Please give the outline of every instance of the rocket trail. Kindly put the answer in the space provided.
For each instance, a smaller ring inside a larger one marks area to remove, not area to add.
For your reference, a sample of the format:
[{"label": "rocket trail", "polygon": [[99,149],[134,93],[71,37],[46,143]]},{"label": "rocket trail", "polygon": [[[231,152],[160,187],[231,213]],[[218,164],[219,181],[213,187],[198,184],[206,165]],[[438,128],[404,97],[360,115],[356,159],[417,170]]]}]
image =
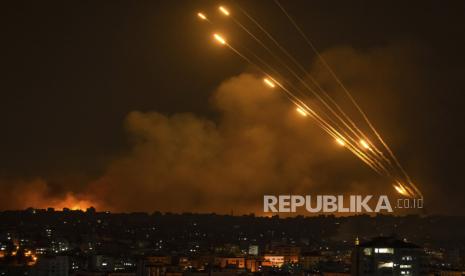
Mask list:
[{"label": "rocket trail", "polygon": [[[281,84],[279,82],[273,81],[273,83],[279,86],[282,90],[286,92],[289,99],[300,108],[304,107],[307,112],[316,120],[318,125],[326,132],[335,139],[343,137],[341,134],[322,118],[312,109],[309,107],[290,91]],[[383,176],[383,173],[379,167],[376,161],[372,160],[364,153],[357,148],[354,144],[347,140],[344,137],[348,149],[355,155],[358,157],[371,168],[379,174]],[[230,49],[239,56],[252,65],[258,68],[263,74],[268,75],[264,69],[260,66],[255,63],[246,56],[240,52],[225,40],[222,36],[218,34],[214,34],[214,39],[222,45],[226,45]],[[269,83],[268,86],[272,86]]]},{"label": "rocket trail", "polygon": [[[355,155],[380,175],[390,174],[377,160],[372,160],[371,158],[361,151],[353,144],[346,140],[347,144],[348,144],[347,148]],[[331,136],[336,139],[343,136],[328,123],[322,118],[318,115],[297,97],[283,86],[280,87],[288,92],[288,96],[291,95],[291,97],[297,99],[301,105],[305,106],[311,113],[316,120],[319,126],[326,132]],[[213,37],[221,44],[226,45],[234,52],[242,58],[256,67],[260,68],[257,64],[253,63],[250,59],[226,42],[224,38],[217,34]],[[353,137],[348,136],[352,141]],[[296,100],[291,99],[292,103]],[[263,70],[262,68],[263,73],[265,73]]]},{"label": "rocket trail", "polygon": [[[359,156],[362,154],[360,150],[355,146],[358,142],[352,137],[336,122],[328,115],[322,109],[321,113],[327,118],[324,120],[321,116],[317,116],[320,121],[323,120],[325,125],[332,125],[325,120],[328,120],[336,126],[339,130],[334,129],[334,126],[332,132],[337,132],[337,134],[333,134],[333,138],[346,137],[354,143],[349,143],[350,147],[349,149],[354,148],[356,149],[355,155],[362,159],[370,159],[371,158],[364,153],[363,152],[363,157]],[[376,170],[378,174],[384,175],[391,176],[390,172],[386,168],[382,163],[377,160],[372,160],[370,163],[370,167],[375,166],[379,169]],[[280,76],[280,73],[275,70],[275,69],[262,59],[252,52],[250,52],[261,64],[269,69],[274,75]],[[305,93],[302,93],[302,91],[291,83],[288,84],[295,91],[299,92],[302,97],[306,97]],[[243,57],[246,55],[237,53]],[[261,67],[256,64],[252,64],[257,67]],[[296,98],[300,98],[293,93]],[[263,73],[265,71],[267,70],[262,69]],[[338,131],[342,131],[342,135],[340,132]],[[250,59],[247,60],[250,62]],[[284,87],[281,88],[284,89]],[[383,173],[380,172],[383,171]]]},{"label": "rocket trail", "polygon": [[[379,160],[373,160],[369,154],[364,153],[357,148],[357,143],[354,138],[347,134],[340,125],[324,112],[327,118],[341,130],[345,134],[340,134],[337,130],[333,129],[338,134],[333,134],[333,138],[336,138],[345,136],[349,138],[353,143],[348,142],[350,146],[347,148],[350,150],[358,157],[366,163],[380,175],[390,175],[389,171],[385,167]],[[346,127],[351,130],[352,133],[357,136],[357,140],[361,138],[346,124],[319,95],[303,81],[303,79],[283,61],[275,54],[260,40],[254,35],[244,26],[236,20],[234,22],[238,25],[244,30],[272,55],[277,59],[299,80],[303,83],[305,87],[311,91],[332,113],[336,115],[338,119],[344,122]],[[261,63],[268,68],[275,74],[280,75],[275,69],[257,55],[249,50],[252,55]],[[257,67],[260,67],[253,62],[247,57],[229,44],[228,45],[231,50],[240,56],[249,63]],[[327,126],[331,125],[325,121],[324,124]],[[300,89],[294,87],[294,90],[300,91]],[[320,121],[324,119],[319,116],[318,117]],[[220,41],[221,45],[223,43]]]},{"label": "rocket trail", "polygon": [[204,20],[208,20],[208,19],[204,13],[200,12],[198,12],[197,15],[200,19]]},{"label": "rocket trail", "polygon": [[[261,30],[274,44],[314,85],[315,89],[310,86],[287,62],[278,55],[244,25],[236,19],[226,7],[222,6],[218,8],[223,15],[230,18],[237,26],[245,32],[264,49],[296,79],[323,105],[323,109],[319,109],[323,117],[305,103],[301,97],[308,100],[306,93],[297,87],[266,61],[249,49],[245,48],[252,57],[250,57],[231,45],[220,33],[214,33],[213,37],[217,43],[228,47],[232,51],[248,63],[256,67],[265,75],[264,84],[271,88],[279,87],[290,101],[295,105],[299,114],[305,117],[311,117],[321,129],[333,138],[337,144],[346,148],[377,173],[388,177],[394,181],[393,187],[401,195],[412,197],[416,195],[422,196],[421,192],[413,183],[407,173],[403,168],[392,151],[371,123],[366,115],[350,93],[311,42],[279,2],[279,0],[274,1],[288,18],[336,81],[343,89],[347,96],[362,116],[394,162],[387,158],[365,134],[342,108],[321,86],[316,80],[261,24],[240,7],[241,12]],[[407,180],[407,185],[401,183],[396,177],[397,171],[393,164],[393,162]],[[197,16],[202,20],[212,24],[204,13],[199,12]],[[281,79],[280,83],[270,76],[272,75]],[[326,113],[325,109],[331,113]]]},{"label": "rocket trail", "polygon": [[283,12],[292,24],[317,56],[324,66],[342,89],[351,102],[356,108],[359,112],[369,127],[386,150],[395,163],[404,175],[409,183],[413,188],[418,195],[422,196],[421,192],[411,180],[409,176],[391,149],[381,136],[377,130],[371,122],[366,114],[349,91],[345,86],[326,61],[321,55],[317,49],[314,45],[301,29],[295,21],[279,2],[278,0],[273,0],[276,4]]},{"label": "rocket trail", "polygon": [[[349,122],[353,126],[350,127],[346,121],[339,116],[329,104],[318,95],[312,88],[308,86],[306,82],[292,69],[279,57],[274,53],[259,39],[242,24],[237,20],[234,17],[230,16],[233,20],[233,22],[237,25],[253,38],[257,42],[269,53],[285,67],[289,71],[310,91],[322,102],[325,106],[338,120],[342,122],[345,127],[350,130],[353,134],[357,136],[357,139],[361,139],[362,137],[367,140],[367,138],[359,128],[355,124],[346,114],[342,109],[327,93],[310,74],[306,72],[305,68],[297,62],[293,56],[289,54],[269,32],[265,30],[266,29],[244,10],[240,7],[238,7],[246,17],[250,20],[272,41],[294,64],[298,66],[298,68],[308,76],[316,87],[319,88],[322,93],[336,108]],[[375,154],[380,152],[374,145],[370,145],[375,149],[376,153],[372,152]],[[390,164],[390,161],[382,155],[380,157]],[[358,134],[352,128],[353,127],[357,130]]]},{"label": "rocket trail", "polygon": [[[313,83],[323,94],[336,108],[349,123],[357,130],[358,134],[327,104],[313,89],[309,87],[304,80],[279,57],[274,53],[256,36],[251,32],[242,24],[237,20],[234,17],[230,16],[233,20],[233,22],[237,25],[253,38],[257,42],[269,53],[285,67],[289,71],[308,89],[328,108],[333,115],[343,123],[346,128],[350,130],[353,134],[357,136],[357,140],[362,138],[358,135],[361,134],[363,138],[367,139],[363,133],[355,124],[346,114],[342,109],[328,94],[309,73],[307,73],[303,66],[278,43],[269,32],[254,19],[246,11],[239,7],[244,14],[258,27],[262,30],[265,34],[286,56],[292,60],[294,64],[298,66],[301,71],[309,77]],[[377,153],[380,153],[373,144],[372,147],[375,149]],[[389,163],[389,160],[381,156]]]}]

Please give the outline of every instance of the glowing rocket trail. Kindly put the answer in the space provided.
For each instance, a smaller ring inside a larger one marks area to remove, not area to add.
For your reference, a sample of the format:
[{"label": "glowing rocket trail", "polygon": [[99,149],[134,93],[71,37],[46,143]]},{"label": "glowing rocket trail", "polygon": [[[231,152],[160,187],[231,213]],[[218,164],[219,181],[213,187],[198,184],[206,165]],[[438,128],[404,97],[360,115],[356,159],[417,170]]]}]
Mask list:
[{"label": "glowing rocket trail", "polygon": [[[306,108],[314,118],[319,126],[326,132],[331,135],[334,139],[338,139],[342,141],[353,154],[355,155],[368,165],[380,175],[389,175],[389,173],[385,167],[378,161],[373,159],[365,152],[361,151],[361,149],[357,146],[358,144],[355,139],[354,139],[344,131],[341,133],[337,130],[328,122],[320,116],[318,114],[305,104],[294,94],[293,96],[297,98],[299,103],[297,106],[305,106]],[[293,87],[294,91],[300,91],[291,84],[289,86]],[[287,91],[290,93],[284,86],[280,85],[282,89]],[[330,118],[328,118],[331,123],[335,122]],[[294,102],[291,98],[290,100]]]},{"label": "glowing rocket trail", "polygon": [[308,116],[306,112],[300,107],[297,107],[296,110],[299,114],[305,117]]},{"label": "glowing rocket trail", "polygon": [[[318,83],[314,79],[314,84],[322,91],[324,96],[331,102],[342,115],[349,122],[350,126],[330,106],[310,87],[304,81],[292,68],[288,67],[285,62],[281,60],[281,62],[299,81],[303,83],[305,87],[313,93],[333,115],[341,121],[347,129],[351,131],[359,141],[358,142],[345,132],[338,123],[334,122],[331,118],[327,116],[329,120],[339,128],[339,131],[330,125],[326,120],[322,118],[311,109],[297,97],[282,85],[276,82],[271,78],[265,78],[264,83],[269,87],[273,88],[277,85],[281,87],[286,92],[286,96],[298,107],[297,110],[301,115],[306,116],[311,115],[323,130],[336,140],[339,145],[344,146],[375,171],[381,175],[387,175],[393,177],[387,169],[378,159],[380,156],[386,161],[390,162],[382,154],[366,137],[363,133],[332,98],[320,87]],[[262,67],[256,64],[246,56],[228,44],[224,37],[216,33],[213,35],[215,40],[222,45],[226,45],[233,51],[249,63],[257,67],[266,75],[268,75]],[[301,67],[303,72],[305,70],[264,28],[244,11],[243,11],[251,20],[257,24],[262,31],[266,33],[273,42],[296,64]],[[232,17],[229,17],[239,26],[252,37],[276,59],[280,59],[260,40],[254,35],[244,26]],[[410,195],[408,187],[405,187],[399,183],[395,189],[400,193],[404,195]],[[254,57],[258,59],[263,65],[267,67],[277,75],[281,75],[256,55],[252,53]],[[218,10],[226,16],[230,16],[229,10],[221,6]],[[362,149],[368,150],[368,152],[363,152]],[[357,132],[352,129],[353,126]],[[344,134],[339,133],[342,130]],[[201,19],[205,19],[198,15]],[[297,91],[300,90],[293,88]]]},{"label": "glowing rocket trail", "polygon": [[[343,130],[343,134],[339,133],[338,130],[334,129],[329,122],[328,122],[320,116],[314,111],[310,108],[304,104],[303,104],[309,112],[308,114],[312,115],[315,120],[320,127],[334,138],[340,141],[339,144],[343,143],[345,146],[346,142],[343,141],[346,140],[349,145],[354,154],[367,163],[366,159],[370,158],[354,146],[358,143]],[[274,79],[270,78],[270,79],[288,93],[286,95],[288,99],[299,107],[303,102],[293,93],[292,93],[282,85],[276,82]],[[265,66],[271,71],[277,75],[280,75],[274,69],[261,59],[255,55],[256,54],[251,53]],[[377,161],[371,161],[368,165],[371,167],[375,166],[385,171],[385,174],[389,174],[382,165],[377,164],[376,165]],[[265,69],[258,65],[252,62],[251,64],[258,68],[265,74],[267,74]],[[289,86],[293,88],[294,91],[298,91],[300,90],[290,83],[289,82]],[[342,139],[339,137],[346,137],[353,142],[353,144],[348,141],[344,138]],[[269,81],[264,81],[267,85],[271,87]],[[372,168],[380,174],[382,174],[378,169]],[[330,118],[329,118],[332,123],[335,122]],[[296,103],[296,99],[298,99]]]},{"label": "glowing rocket trail", "polygon": [[246,56],[240,52],[230,44],[228,43],[224,37],[217,33],[215,33],[214,32],[213,37],[219,44],[227,46],[230,49],[246,61],[251,64],[258,67],[255,63]]},{"label": "glowing rocket trail", "polygon": [[[292,74],[327,108],[345,127],[355,135],[358,140],[362,138],[367,139],[363,133],[355,124],[350,118],[342,109],[328,94],[309,73],[307,73],[305,69],[291,54],[282,47],[280,43],[259,23],[253,17],[240,7],[239,8],[244,14],[248,18],[277,46],[301,71],[309,77],[312,82],[322,93],[336,108],[342,115],[352,126],[351,128],[348,124],[317,92],[310,87],[308,85],[297,73],[278,57],[272,53],[264,44],[262,41],[261,41],[239,22],[235,19],[235,23],[239,25],[243,29],[265,48],[269,52]],[[388,162],[390,166],[390,161],[381,154],[379,154],[380,152],[374,145],[370,145],[375,149],[375,152],[371,152],[377,156],[377,158],[381,158]],[[339,129],[343,128],[336,123]],[[358,132],[357,134],[355,130]]]},{"label": "glowing rocket trail", "polygon": [[[270,54],[277,60],[292,74],[324,104],[328,109],[333,114],[341,121],[346,128],[350,130],[353,134],[357,136],[357,139],[362,139],[340,116],[330,107],[328,103],[319,96],[317,92],[307,85],[307,84],[303,79],[278,56],[272,51],[259,39],[242,24],[233,17],[231,17],[236,25],[237,25],[247,33],[257,42]],[[299,69],[309,76],[314,84],[318,88],[322,91],[324,96],[329,99],[332,104],[336,106],[336,107],[349,122],[356,128],[359,133],[362,133],[356,126],[350,118],[344,113],[342,109],[319,85],[310,74],[306,73],[306,70],[272,37],[270,33],[265,30],[262,26],[245,11],[239,7],[244,14],[267,35],[268,38],[273,41],[278,48],[299,67]],[[333,123],[338,124],[334,120]],[[342,129],[339,125],[338,128]],[[364,135],[362,136],[366,139]]]},{"label": "glowing rocket trail", "polygon": [[411,193],[407,190],[405,186],[398,182],[396,183],[398,184],[393,184],[393,186],[398,193],[405,196],[411,196]]},{"label": "glowing rocket trail", "polygon": [[221,12],[222,13],[227,16],[231,15],[230,14],[230,13],[224,6],[220,6],[219,9]]},{"label": "glowing rocket trail", "polygon": [[[318,115],[297,97],[282,85],[276,82],[274,82],[287,92],[287,96],[291,98],[294,103],[297,98],[298,102],[297,106],[304,106],[307,111],[316,118],[319,123],[319,126],[334,138],[343,137],[338,130],[334,129],[331,125]],[[347,148],[355,155],[359,158],[376,172],[381,175],[387,174],[386,169],[376,160],[372,160],[368,155],[357,148],[356,143],[351,143],[346,139]],[[226,41],[223,37],[217,34],[216,37],[214,34],[215,39],[222,44],[227,46],[238,55],[249,63],[260,69],[264,74],[268,74],[261,67],[252,61],[247,57],[229,44]],[[353,140],[350,136],[348,137]]]},{"label": "glowing rocket trail", "polygon": [[345,142],[340,138],[337,138],[335,139],[338,144],[342,146],[345,146]]},{"label": "glowing rocket trail", "polygon": [[214,33],[213,36],[216,41],[223,45],[226,45],[227,44],[225,39],[220,35],[216,33]]},{"label": "glowing rocket trail", "polygon": [[391,157],[402,173],[407,179],[409,183],[418,195],[422,197],[422,193],[411,180],[409,176],[405,170],[401,165],[397,158],[391,149],[384,140],[368,118],[366,114],[349,91],[331,68],[324,58],[321,55],[314,45],[301,29],[298,25],[294,20],[279,2],[278,0],[274,1],[287,17],[292,24],[317,56],[328,71],[344,91],[346,95],[362,116],[365,121],[377,138],[388,152]]},{"label": "glowing rocket trail", "polygon": [[276,87],[275,83],[269,79],[268,78],[264,78],[263,80],[265,84],[267,84],[269,87],[274,88]]},{"label": "glowing rocket trail", "polygon": [[368,149],[370,149],[370,146],[366,141],[362,139],[361,141],[360,139],[360,144],[363,148]]},{"label": "glowing rocket trail", "polygon": [[[310,74],[306,72],[305,68],[298,62],[273,38],[271,34],[264,29],[258,22],[249,15],[246,11],[239,7],[244,14],[258,27],[262,30],[265,34],[286,56],[292,60],[295,65],[309,77],[312,82],[322,93],[336,108],[349,123],[342,119],[339,115],[326,101],[322,99],[318,93],[308,86],[306,82],[279,57],[275,54],[259,39],[253,34],[242,24],[233,17],[231,17],[236,25],[237,25],[245,31],[277,60],[307,88],[315,96],[320,100],[323,104],[351,133],[355,135],[358,140],[362,138],[367,139],[365,135],[342,109],[327,93]],[[388,165],[391,165],[390,160],[385,157],[382,152],[377,149],[375,145],[371,144],[369,148],[372,148],[371,153],[377,158],[382,159],[387,162]],[[343,129],[336,121],[330,120],[341,130]],[[384,165],[380,164],[383,168]]]},{"label": "glowing rocket trail", "polygon": [[[335,139],[339,137],[343,137],[341,134],[315,112],[310,108],[291,92],[281,84],[273,80],[276,85],[280,86],[280,88],[286,91],[286,95],[290,100],[296,104],[296,106],[305,107],[305,110],[316,119],[317,123],[321,128]],[[356,143],[352,144],[347,140],[344,141],[348,146],[347,148],[374,170],[381,175],[383,175],[382,168],[376,160],[371,160],[371,158],[357,148]],[[225,43],[228,47],[242,58],[262,71],[263,74],[268,75],[263,68],[252,61],[229,44]]]},{"label": "glowing rocket trail", "polygon": [[[245,11],[241,9],[243,13],[263,31],[267,36],[270,40],[274,42],[276,46],[302,70],[305,71],[305,70],[278,42],[254,19]],[[344,125],[348,129],[355,135],[360,138],[354,131],[324,100],[309,87],[306,84],[294,71],[285,65],[290,72],[292,73],[324,104]],[[355,129],[366,139],[366,137],[363,133],[332,98],[326,93],[310,74],[310,78],[313,82],[323,93],[336,107]],[[374,154],[378,158],[382,159],[388,163],[388,165],[392,165],[391,164],[390,160],[385,157],[382,152],[378,150],[374,144],[364,141],[361,146],[366,149],[370,149],[370,152]],[[391,175],[387,169],[377,160],[378,165],[384,169],[388,175]],[[246,29],[241,23],[236,22],[244,29]],[[247,32],[257,40],[255,36],[248,31]],[[408,179],[410,178],[404,173]],[[260,40],[260,44],[263,45],[263,44]]]},{"label": "glowing rocket trail", "polygon": [[208,19],[204,13],[199,12],[198,14],[197,12],[197,16],[201,19],[204,20],[208,20]]},{"label": "glowing rocket trail", "polygon": [[381,175],[383,175],[381,169],[377,166],[376,162],[372,160],[363,152],[357,147],[338,133],[338,131],[336,130],[322,118],[312,109],[308,105],[303,102],[285,87],[278,83],[281,89],[286,92],[289,97],[288,98],[297,106],[303,109],[309,113],[316,121],[318,126],[335,139],[339,138],[343,140],[346,144],[348,149],[361,160],[376,172]]},{"label": "glowing rocket trail", "polygon": [[[309,107],[305,105],[309,111],[308,115],[309,114],[313,116],[317,123],[323,130],[329,134],[334,138],[341,141],[345,146],[346,142],[338,137],[346,137],[353,142],[353,144],[348,141],[347,142],[354,153],[357,156],[361,159],[366,163],[366,159],[370,158],[358,149],[356,147],[357,142],[344,131],[342,135],[339,131],[333,128],[330,123],[325,120]],[[284,90],[289,93],[285,95],[289,98],[288,99],[294,103],[299,107],[302,102],[300,100],[294,93],[292,93],[282,85],[276,82],[274,79],[270,78],[270,79]],[[258,59],[262,64],[275,74],[278,75],[280,74],[255,54],[251,53],[254,57]],[[384,171],[385,174],[389,174],[385,168],[376,161],[370,161],[370,167],[375,166]],[[267,74],[263,68],[255,63],[251,62],[251,64],[258,68],[265,74]],[[298,92],[300,90],[290,83],[289,85],[293,90]],[[330,118],[328,118],[332,124],[334,121]],[[384,174],[378,170],[374,169],[380,174]],[[271,87],[269,83],[265,81],[266,84]],[[299,99],[297,104],[295,99]],[[288,96],[292,94],[292,97]]]}]

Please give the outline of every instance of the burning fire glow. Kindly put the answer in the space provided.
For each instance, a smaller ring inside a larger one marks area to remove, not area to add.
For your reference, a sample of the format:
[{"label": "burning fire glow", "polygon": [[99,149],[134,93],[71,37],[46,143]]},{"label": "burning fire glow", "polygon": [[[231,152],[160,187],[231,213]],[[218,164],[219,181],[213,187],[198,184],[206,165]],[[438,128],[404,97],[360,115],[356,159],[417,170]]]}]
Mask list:
[{"label": "burning fire glow", "polygon": [[57,209],[70,208],[68,209],[75,210],[84,210],[90,207],[95,206],[91,201],[83,199],[79,199],[75,197],[75,196],[71,194],[67,194],[65,198],[61,201],[57,202],[53,207]]}]

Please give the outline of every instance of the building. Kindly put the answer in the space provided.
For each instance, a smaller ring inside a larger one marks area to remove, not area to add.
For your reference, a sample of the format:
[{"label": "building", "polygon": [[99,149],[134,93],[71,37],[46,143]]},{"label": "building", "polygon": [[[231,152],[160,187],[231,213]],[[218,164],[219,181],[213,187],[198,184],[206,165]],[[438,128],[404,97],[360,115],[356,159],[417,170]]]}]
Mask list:
[{"label": "building", "polygon": [[370,241],[356,245],[352,255],[352,269],[351,274],[355,276],[372,275],[425,275],[424,266],[424,253],[423,249],[416,245],[405,241],[399,240],[393,237],[377,237]]},{"label": "building", "polygon": [[243,257],[216,257],[214,262],[216,266],[217,265],[221,268],[231,268],[244,269],[245,267],[245,258]]},{"label": "building", "polygon": [[300,247],[294,246],[284,245],[286,246],[281,245],[279,246],[274,247],[274,250],[273,250],[276,255],[280,255],[284,256],[284,263],[297,263],[299,260],[299,258],[301,251]]},{"label": "building", "polygon": [[304,270],[308,270],[316,268],[320,262],[324,259],[320,252],[307,252],[303,254],[302,254],[300,258],[300,262],[299,262]]},{"label": "building", "polygon": [[162,255],[164,256],[148,256],[140,260],[137,266],[137,271],[136,275],[139,276],[158,276],[165,275],[168,269],[171,265],[171,258],[170,256],[166,256]]},{"label": "building", "polygon": [[440,271],[439,274],[441,276],[461,276],[465,275],[465,271],[461,271],[457,270],[457,271],[450,270],[446,270],[444,271]]},{"label": "building", "polygon": [[68,256],[43,256],[39,258],[39,259],[33,271],[32,275],[39,276],[68,276],[69,266]]},{"label": "building", "polygon": [[267,254],[263,256],[263,259],[262,266],[267,267],[282,267],[284,263],[284,256],[280,255]]},{"label": "building", "polygon": [[247,271],[252,272],[257,272],[259,269],[260,263],[258,259],[254,258],[247,258],[246,261],[246,267]]},{"label": "building", "polygon": [[93,255],[91,258],[90,267],[92,270],[99,271],[113,271],[114,269],[114,262],[113,258],[108,256],[102,255]]},{"label": "building", "polygon": [[257,245],[250,245],[248,249],[248,253],[249,255],[258,256],[259,252],[259,246]]}]

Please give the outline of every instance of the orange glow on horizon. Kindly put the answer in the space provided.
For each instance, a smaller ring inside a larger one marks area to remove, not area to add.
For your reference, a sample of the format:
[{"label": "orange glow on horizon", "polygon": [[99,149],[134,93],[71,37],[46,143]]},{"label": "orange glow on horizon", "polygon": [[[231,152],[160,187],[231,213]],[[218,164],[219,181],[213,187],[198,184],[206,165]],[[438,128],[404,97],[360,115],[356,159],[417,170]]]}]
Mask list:
[{"label": "orange glow on horizon", "polygon": [[72,194],[67,194],[65,198],[57,201],[53,204],[50,206],[56,209],[62,209],[67,208],[71,210],[85,210],[88,208],[97,206],[97,204],[88,199],[82,199],[78,198]]}]

